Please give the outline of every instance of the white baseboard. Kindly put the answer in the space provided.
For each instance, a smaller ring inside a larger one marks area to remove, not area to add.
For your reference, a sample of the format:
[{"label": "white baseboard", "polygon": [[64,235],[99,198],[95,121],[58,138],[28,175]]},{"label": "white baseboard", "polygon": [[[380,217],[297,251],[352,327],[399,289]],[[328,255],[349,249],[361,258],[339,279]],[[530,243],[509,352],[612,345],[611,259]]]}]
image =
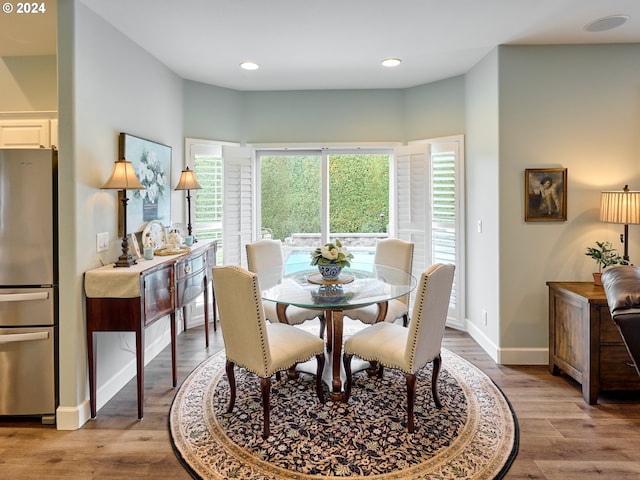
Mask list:
[{"label": "white baseboard", "polygon": [[484,332],[478,328],[473,322],[466,321],[466,330],[469,334],[491,357],[497,363],[503,365],[548,365],[548,348],[500,348],[488,338]]}]

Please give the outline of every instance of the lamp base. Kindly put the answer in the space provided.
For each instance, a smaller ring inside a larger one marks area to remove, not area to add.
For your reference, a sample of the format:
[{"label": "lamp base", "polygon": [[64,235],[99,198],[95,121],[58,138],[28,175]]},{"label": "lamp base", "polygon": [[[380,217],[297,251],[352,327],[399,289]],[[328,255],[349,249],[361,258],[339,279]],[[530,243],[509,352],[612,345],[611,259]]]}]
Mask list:
[{"label": "lamp base", "polygon": [[114,267],[131,267],[131,266],[136,264],[137,262],[136,261],[131,254],[122,254],[114,264]]},{"label": "lamp base", "polygon": [[[129,251],[128,240],[128,236],[125,230],[125,235],[124,233],[121,246],[122,248],[122,253],[119,257],[117,261],[115,262],[114,267],[130,267],[137,263]],[[126,221],[126,214],[125,216],[125,223]],[[125,227],[126,229],[126,222]]]}]

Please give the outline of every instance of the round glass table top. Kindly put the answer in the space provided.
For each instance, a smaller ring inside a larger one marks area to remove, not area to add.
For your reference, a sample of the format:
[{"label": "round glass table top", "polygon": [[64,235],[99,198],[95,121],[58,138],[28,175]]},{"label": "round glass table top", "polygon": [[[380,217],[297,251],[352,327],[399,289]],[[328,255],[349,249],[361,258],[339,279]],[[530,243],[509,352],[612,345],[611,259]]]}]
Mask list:
[{"label": "round glass table top", "polygon": [[343,269],[338,280],[326,281],[320,276],[317,268],[306,263],[285,266],[267,269],[257,274],[263,299],[279,303],[308,308],[325,309],[346,309],[359,307],[386,301],[409,294],[416,286],[416,278],[404,271],[382,265],[371,265],[371,269]]}]

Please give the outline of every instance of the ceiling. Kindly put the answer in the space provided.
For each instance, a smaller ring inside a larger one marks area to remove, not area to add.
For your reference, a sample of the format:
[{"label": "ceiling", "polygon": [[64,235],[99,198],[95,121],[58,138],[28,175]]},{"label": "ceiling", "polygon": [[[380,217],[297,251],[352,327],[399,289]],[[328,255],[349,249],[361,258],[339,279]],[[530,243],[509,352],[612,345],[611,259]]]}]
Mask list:
[{"label": "ceiling", "polygon": [[[319,1],[287,0],[79,0],[183,78],[238,90],[284,90],[406,88],[464,74],[497,45],[542,44],[640,43],[640,0],[325,0]],[[12,26],[12,33],[6,30],[7,19],[15,20],[18,15],[0,15],[0,53],[6,50],[7,37],[11,36],[13,45],[32,48],[38,33],[31,25],[37,15],[17,19],[31,24],[20,27]],[[621,14],[629,15],[628,21],[616,29],[600,32],[586,32],[584,26],[599,18]],[[379,63],[386,57],[402,58],[401,66],[385,69]],[[247,59],[257,63],[262,67],[254,71],[241,70],[238,65]],[[51,48],[51,39],[44,41],[45,47]]]}]

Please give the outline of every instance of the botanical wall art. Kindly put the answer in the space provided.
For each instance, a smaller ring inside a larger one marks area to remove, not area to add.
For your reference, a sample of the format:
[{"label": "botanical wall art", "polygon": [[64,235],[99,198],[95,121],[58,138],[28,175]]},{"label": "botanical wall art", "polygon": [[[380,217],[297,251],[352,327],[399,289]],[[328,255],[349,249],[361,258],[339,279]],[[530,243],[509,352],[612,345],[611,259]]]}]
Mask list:
[{"label": "botanical wall art", "polygon": [[567,221],[567,168],[544,168],[542,169],[525,169],[525,221],[530,222],[542,222]]},{"label": "botanical wall art", "polygon": [[145,186],[145,190],[133,190],[126,192],[129,199],[127,211],[127,232],[137,232],[142,230],[149,221],[158,220],[164,225],[170,225],[170,201],[171,195],[170,184],[171,158],[172,152],[171,147],[124,133],[120,133],[119,142],[119,155],[132,163],[139,180]]}]

